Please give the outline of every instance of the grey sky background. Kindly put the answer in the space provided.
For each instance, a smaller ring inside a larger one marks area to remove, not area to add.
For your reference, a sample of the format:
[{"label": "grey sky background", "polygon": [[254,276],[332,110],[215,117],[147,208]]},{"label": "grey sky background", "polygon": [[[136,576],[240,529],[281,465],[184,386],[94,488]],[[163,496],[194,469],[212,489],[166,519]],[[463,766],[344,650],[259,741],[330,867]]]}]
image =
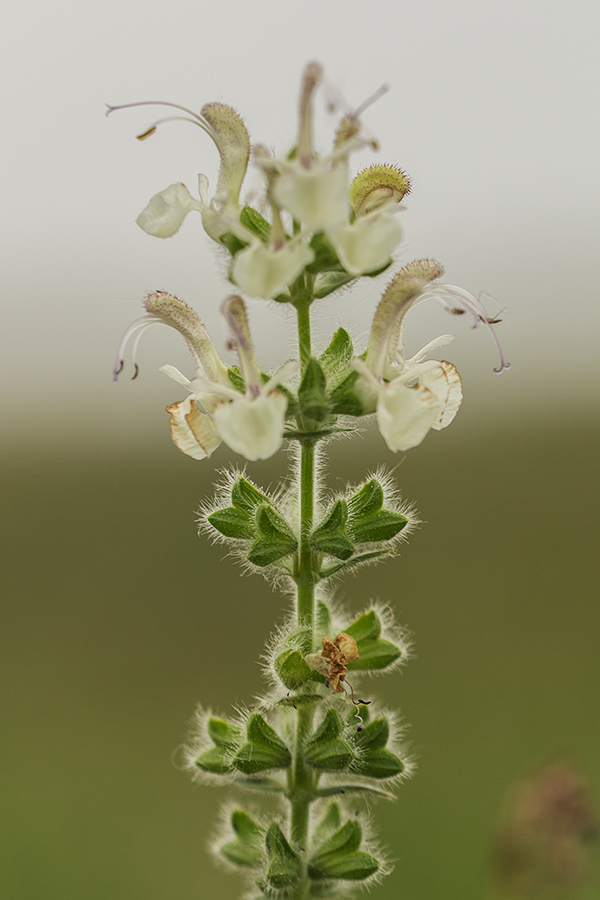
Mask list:
[{"label": "grey sky background", "polygon": [[[124,111],[105,119],[103,105],[150,99],[171,100],[196,109],[214,99],[233,105],[244,117],[252,139],[284,153],[294,141],[299,77],[306,60],[316,58],[324,64],[328,80],[352,108],[386,82],[391,90],[364,114],[364,122],[380,141],[381,153],[359,153],[352,159],[356,170],[377,160],[397,163],[414,183],[402,217],[406,238],[397,261],[432,255],[446,265],[447,281],[490,295],[489,312],[508,311],[498,333],[513,370],[500,377],[493,376],[496,356],[488,335],[428,304],[415,311],[408,333],[409,352],[441,332],[454,331],[459,339],[445,354],[459,366],[465,385],[465,414],[486,416],[593,414],[598,398],[599,289],[597,277],[600,137],[598,109],[600,8],[595,0],[429,0],[364,4],[361,0],[260,0],[228,3],[108,0],[97,6],[62,0],[49,4],[25,1],[11,7],[2,39],[2,230],[3,266],[1,354],[4,440],[44,444],[55,439],[162,431],[166,423],[162,407],[183,394],[156,369],[166,361],[189,370],[184,343],[167,329],[151,329],[139,348],[139,380],[112,385],[111,370],[120,333],[141,313],[140,300],[149,289],[170,290],[195,307],[222,348],[219,304],[231,289],[198,216],[189,216],[179,234],[162,242],[139,231],[134,219],[154,193],[179,180],[194,192],[198,171],[215,181],[218,155],[207,136],[182,122],[168,125],[142,145],[134,139],[156,116],[151,109]],[[320,303],[315,324],[326,336],[340,323],[365,338],[386,278],[363,281],[351,292]],[[262,367],[275,366],[294,353],[292,321],[285,310],[252,301],[251,322]],[[319,114],[321,148],[326,151],[333,124]]]}]

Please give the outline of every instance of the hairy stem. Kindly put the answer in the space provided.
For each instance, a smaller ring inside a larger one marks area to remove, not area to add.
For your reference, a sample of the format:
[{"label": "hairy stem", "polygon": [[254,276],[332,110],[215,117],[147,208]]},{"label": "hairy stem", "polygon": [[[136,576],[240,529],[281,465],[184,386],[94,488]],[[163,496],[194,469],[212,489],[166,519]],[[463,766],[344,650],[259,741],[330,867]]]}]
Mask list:
[{"label": "hairy stem", "polygon": [[[310,544],[310,536],[313,526],[315,490],[315,450],[317,439],[307,434],[301,441],[300,454],[300,541],[295,579],[297,587],[297,608],[298,626],[313,628],[314,621],[315,589],[314,557]],[[310,805],[318,776],[305,765],[303,750],[306,740],[311,733],[314,713],[312,705],[302,705],[297,709],[296,737],[290,784],[291,824],[291,838],[302,859],[306,860],[309,841],[309,827]],[[298,330],[299,352],[303,373],[311,357],[310,299],[296,303]],[[304,900],[308,895],[310,881],[304,864],[304,875],[297,887],[296,894],[297,900]],[[304,430],[305,422],[299,422],[300,429]]]}]

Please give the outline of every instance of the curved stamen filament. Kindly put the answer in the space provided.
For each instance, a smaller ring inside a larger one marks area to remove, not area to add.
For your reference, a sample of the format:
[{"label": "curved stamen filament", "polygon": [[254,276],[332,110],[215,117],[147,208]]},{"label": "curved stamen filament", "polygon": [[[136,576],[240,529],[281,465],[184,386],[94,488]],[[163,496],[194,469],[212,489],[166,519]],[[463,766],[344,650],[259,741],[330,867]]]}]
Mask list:
[{"label": "curved stamen filament", "polygon": [[127,345],[134,334],[138,333],[133,344],[132,359],[135,371],[132,380],[136,378],[139,372],[139,368],[135,360],[137,348],[141,337],[144,331],[152,324],[161,324],[161,319],[151,316],[145,316],[133,322],[125,332],[118,347],[115,365],[113,372],[113,380],[116,382],[124,367],[124,353]]},{"label": "curved stamen filament", "polygon": [[494,368],[494,373],[499,374],[503,371],[510,369],[510,363],[505,361],[499,342],[491,321],[481,303],[472,295],[460,287],[449,284],[441,284],[427,289],[420,299],[437,299],[449,312],[457,312],[456,305],[460,311],[469,313],[474,321],[474,328],[481,322],[485,325],[491,336],[499,356],[500,362],[499,368]]},{"label": "curved stamen filament", "polygon": [[208,133],[206,128],[200,122],[195,119],[184,116],[168,116],[155,121],[142,133],[136,136],[138,140],[144,140],[155,132],[159,126],[168,122],[179,121],[184,121],[202,128],[202,129]]},{"label": "curved stamen filament", "polygon": [[[164,106],[180,110],[193,118],[187,119],[183,117],[174,117],[172,118],[191,122],[197,125],[209,135],[216,145],[216,138],[213,130],[209,124],[200,115],[181,105],[166,101],[142,101],[138,102],[113,106],[107,104],[107,110],[105,114],[107,117],[112,113],[119,110],[153,105]],[[145,136],[160,124],[171,119],[168,118],[160,120],[150,127],[143,133]]]}]

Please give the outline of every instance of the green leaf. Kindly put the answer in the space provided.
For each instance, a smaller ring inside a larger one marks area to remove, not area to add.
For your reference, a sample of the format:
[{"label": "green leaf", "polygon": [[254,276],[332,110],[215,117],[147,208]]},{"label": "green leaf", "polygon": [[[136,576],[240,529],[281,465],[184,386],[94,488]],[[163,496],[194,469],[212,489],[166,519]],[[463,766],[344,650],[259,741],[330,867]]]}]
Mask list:
[{"label": "green leaf", "polygon": [[330,577],[339,571],[344,570],[349,570],[358,566],[364,563],[382,556],[388,553],[389,549],[382,549],[366,552],[361,554],[357,554],[347,561],[342,561],[338,563],[329,565],[318,573],[320,579],[324,579]]},{"label": "green leaf", "polygon": [[299,880],[301,873],[301,863],[299,858],[292,849],[277,823],[273,823],[268,830],[266,837],[266,847],[269,860],[269,865],[266,876],[269,883],[272,887],[280,889],[293,885]]},{"label": "green leaf", "polygon": [[227,842],[219,848],[220,853],[230,862],[241,867],[255,868],[261,865],[262,859],[262,842],[265,831],[245,811],[237,809],[232,812],[231,823],[235,836],[234,840]]},{"label": "green leaf", "polygon": [[296,649],[289,649],[280,654],[275,660],[274,665],[276,673],[284,685],[291,690],[296,690],[301,687],[310,682],[326,683],[326,677],[310,667],[306,662],[300,651]]},{"label": "green leaf", "polygon": [[319,552],[327,554],[343,560],[348,559],[354,551],[353,545],[346,534],[344,528],[347,516],[347,507],[344,500],[339,499],[334,504],[326,517],[313,532],[310,538],[311,547]]},{"label": "green leaf", "polygon": [[325,375],[319,363],[315,358],[311,358],[308,362],[301,381],[298,392],[298,397],[300,409],[303,416],[316,422],[321,422],[328,416],[328,405],[326,391],[326,380]]},{"label": "green leaf", "polygon": [[375,785],[371,784],[363,784],[356,782],[347,784],[338,784],[332,785],[322,788],[317,788],[314,792],[314,796],[318,798],[326,798],[339,795],[364,794],[371,794],[389,800],[396,799],[394,794]]},{"label": "green leaf", "polygon": [[256,534],[256,523],[247,513],[233,506],[215,511],[207,517],[208,522],[218,531],[226,537],[241,539],[253,539]]},{"label": "green leaf", "polygon": [[354,355],[353,345],[350,337],[348,333],[345,329],[340,327],[334,334],[332,340],[328,346],[319,357],[319,363],[327,376],[335,375],[341,370],[346,369]]},{"label": "green leaf", "polygon": [[258,566],[263,567],[273,563],[294,553],[297,547],[297,541],[291,530],[285,521],[271,506],[264,505],[258,509],[257,520],[259,536],[252,545],[248,553],[248,560]]},{"label": "green leaf", "polygon": [[362,829],[357,821],[349,821],[326,841],[312,858],[309,863],[308,870],[310,877],[316,880],[330,878],[335,878],[354,881],[367,879],[379,869],[379,862],[373,857],[359,849],[362,839]]},{"label": "green leaf", "polygon": [[296,709],[301,706],[323,701],[323,697],[321,694],[311,693],[309,694],[303,693],[301,694],[296,694],[287,696],[279,700],[275,705],[279,706],[292,707]]},{"label": "green leaf", "polygon": [[248,722],[247,731],[248,742],[242,746],[233,759],[233,765],[240,771],[247,775],[252,775],[273,768],[287,768],[291,763],[291,755],[287,747],[278,735],[258,713],[251,715]]},{"label": "green leaf", "polygon": [[343,271],[332,271],[318,274],[315,280],[315,284],[314,295],[315,299],[320,299],[332,293],[352,281],[358,276],[351,275]]},{"label": "green leaf", "polygon": [[347,530],[352,540],[361,543],[392,540],[406,525],[409,519],[399,513],[382,509],[384,498],[383,488],[376,479],[372,479],[348,500],[348,508],[349,516]]},{"label": "green leaf", "polygon": [[270,223],[255,209],[245,204],[240,213],[240,223],[258,237],[264,243],[268,243],[271,227]]},{"label": "green leaf", "polygon": [[252,515],[261,504],[269,504],[269,499],[262,493],[250,482],[241,476],[233,485],[231,493],[232,504],[240,510]]}]

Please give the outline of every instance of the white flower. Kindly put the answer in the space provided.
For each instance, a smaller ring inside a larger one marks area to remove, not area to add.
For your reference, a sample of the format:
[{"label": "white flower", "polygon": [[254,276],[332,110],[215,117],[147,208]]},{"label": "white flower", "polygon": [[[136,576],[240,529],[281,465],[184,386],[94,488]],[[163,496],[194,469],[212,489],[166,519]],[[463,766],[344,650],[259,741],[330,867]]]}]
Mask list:
[{"label": "white flower", "polygon": [[[254,356],[245,308],[241,297],[230,297],[224,302],[222,308],[230,332],[229,345],[238,352],[245,393],[235,389],[226,368],[220,359],[204,326],[194,311],[185,303],[172,295],[162,292],[155,292],[146,298],[145,305],[149,315],[138,320],[127,330],[119,348],[115,370],[115,379],[122,370],[124,349],[130,338],[138,331],[134,351],[142,331],[149,325],[160,323],[173,327],[184,337],[196,365],[196,375],[191,381],[172,365],[161,366],[161,371],[186,388],[191,393],[186,399],[167,407],[173,441],[182,452],[197,459],[208,458],[222,441],[249,460],[267,459],[281,447],[288,401],[285,394],[277,389],[283,380],[296,372],[298,367],[295,362],[288,363],[264,384]],[[134,378],[138,371],[136,364]]]},{"label": "white flower", "polygon": [[[375,166],[359,174],[349,186],[348,157],[351,152],[373,141],[359,135],[360,126],[357,114],[345,116],[338,130],[332,154],[320,160],[314,155],[312,144],[312,96],[321,76],[320,67],[313,63],[305,70],[300,105],[300,122],[297,154],[294,160],[276,160],[278,174],[273,184],[272,195],[278,205],[285,209],[309,231],[324,231],[346,271],[355,276],[372,272],[386,265],[404,235],[394,216],[399,201],[409,189],[408,181],[400,171],[390,166]],[[351,207],[355,217],[350,222]]]},{"label": "white flower", "polygon": [[253,239],[249,246],[239,251],[232,260],[231,279],[247,296],[270,299],[281,293],[299,276],[306,266],[314,260],[314,253],[310,248],[296,240],[287,241],[279,248],[265,245],[259,239]]},{"label": "white flower", "polygon": [[152,197],[148,204],[136,220],[139,227],[150,235],[162,238],[170,237],[178,231],[186,215],[192,210],[202,210],[202,204],[192,198],[187,189],[182,183],[175,183]]},{"label": "white flower", "polygon": [[229,345],[237,351],[245,387],[245,395],[235,394],[230,402],[221,404],[215,409],[214,418],[216,426],[222,438],[229,447],[252,461],[271,457],[281,446],[287,408],[287,396],[277,389],[279,384],[298,370],[297,362],[287,362],[267,383],[263,382],[255,358],[244,304],[240,297],[233,296],[224,301],[221,308],[229,329]]},{"label": "white flower", "polygon": [[[443,268],[433,260],[420,260],[409,264],[399,271],[387,287],[375,314],[365,361],[356,358],[352,364],[361,376],[354,387],[366,412],[376,411],[379,429],[391,451],[404,451],[420,444],[430,429],[439,430],[450,424],[459,409],[462,398],[461,379],[456,369],[450,362],[425,359],[429,352],[452,342],[455,336],[444,335],[430,342],[409,360],[404,358],[403,341],[404,320],[409,310],[424,299],[435,298],[453,312],[469,312],[477,322],[482,322],[488,327],[499,349],[490,321],[479,301],[463,290],[450,285],[439,284],[432,286],[431,282],[443,274]],[[500,371],[508,368],[500,351]]]},{"label": "white flower", "polygon": [[346,271],[355,276],[376,271],[386,264],[402,239],[403,235],[401,227],[393,215],[395,211],[387,207],[383,209],[377,209],[367,215],[356,218],[354,222],[328,229],[326,233]]},{"label": "white flower", "polygon": [[152,197],[149,203],[138,217],[137,223],[145,232],[158,237],[169,237],[177,231],[188,212],[195,210],[201,213],[205,230],[216,242],[225,232],[232,232],[247,242],[248,234],[239,223],[239,195],[247,167],[250,153],[250,140],[242,119],[232,107],[219,103],[206,103],[199,114],[177,104],[146,102],[108,108],[107,115],[118,109],[146,105],[157,105],[169,107],[184,112],[185,116],[170,116],[157,121],[138,137],[141,141],[154,134],[158,126],[165,122],[180,119],[191,122],[199,127],[209,135],[215,144],[220,156],[220,166],[215,196],[209,202],[208,195],[208,181],[204,175],[199,176],[199,200],[194,200],[183,184],[172,185]]}]

